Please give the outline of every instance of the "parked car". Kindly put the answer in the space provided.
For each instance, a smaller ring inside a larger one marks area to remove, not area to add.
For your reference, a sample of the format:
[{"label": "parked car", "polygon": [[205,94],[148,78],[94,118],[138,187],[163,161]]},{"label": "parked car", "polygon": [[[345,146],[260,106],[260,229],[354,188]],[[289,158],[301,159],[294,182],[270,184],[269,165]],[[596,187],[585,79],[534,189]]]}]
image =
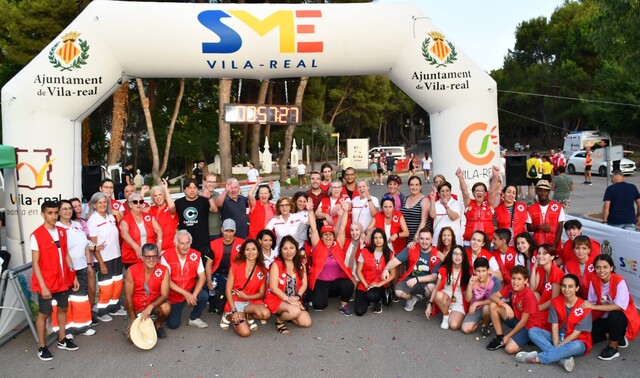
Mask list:
[{"label": "parked car", "polygon": [[[586,151],[583,150],[574,152],[567,161],[567,173],[572,174],[583,173],[584,171],[586,156]],[[624,175],[630,175],[635,173],[636,169],[636,165],[634,161],[624,158],[620,162],[620,169]],[[594,159],[592,168],[592,172],[602,176],[607,176],[607,161]]]}]

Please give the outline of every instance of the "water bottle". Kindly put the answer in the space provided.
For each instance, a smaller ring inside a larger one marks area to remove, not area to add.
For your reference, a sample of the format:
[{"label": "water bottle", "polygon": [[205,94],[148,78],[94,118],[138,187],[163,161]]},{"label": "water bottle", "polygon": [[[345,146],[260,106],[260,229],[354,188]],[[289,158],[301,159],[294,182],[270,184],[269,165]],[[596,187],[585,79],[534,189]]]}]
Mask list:
[{"label": "water bottle", "polygon": [[564,340],[565,334],[564,332],[560,332],[559,338],[560,340],[558,341],[563,342]]}]

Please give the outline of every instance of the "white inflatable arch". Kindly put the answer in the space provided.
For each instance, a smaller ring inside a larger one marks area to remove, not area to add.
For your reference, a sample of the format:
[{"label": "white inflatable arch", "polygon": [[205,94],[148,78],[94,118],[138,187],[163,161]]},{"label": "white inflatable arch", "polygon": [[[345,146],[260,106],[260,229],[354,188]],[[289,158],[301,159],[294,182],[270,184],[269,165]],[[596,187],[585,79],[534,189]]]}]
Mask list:
[{"label": "white inflatable arch", "polygon": [[[255,79],[310,76],[386,75],[430,114],[433,161],[436,173],[445,173],[452,181],[455,169],[460,165],[469,181],[488,181],[492,165],[499,162],[496,84],[492,78],[473,62],[456,44],[413,4],[349,4],[315,5],[261,4],[257,5],[149,3],[94,1],[53,41],[2,89],[3,143],[17,148],[17,175],[8,173],[6,188],[8,250],[13,254],[12,267],[30,261],[29,235],[42,221],[38,206],[47,198],[67,198],[81,195],[81,122],[125,80],[134,77],[248,78]],[[18,211],[22,219],[22,234],[18,226]]]}]

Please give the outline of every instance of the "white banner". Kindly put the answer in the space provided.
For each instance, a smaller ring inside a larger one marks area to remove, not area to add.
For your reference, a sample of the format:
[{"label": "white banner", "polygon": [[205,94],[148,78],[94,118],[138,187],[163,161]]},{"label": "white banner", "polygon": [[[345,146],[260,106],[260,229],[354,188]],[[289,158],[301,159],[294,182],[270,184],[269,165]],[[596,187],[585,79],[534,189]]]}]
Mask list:
[{"label": "white banner", "polygon": [[352,167],[358,170],[368,170],[369,163],[368,159],[369,143],[369,138],[362,139],[347,139],[347,155],[351,163]]},{"label": "white banner", "polygon": [[[625,230],[589,220],[575,217],[567,215],[567,219],[578,219],[582,224],[582,233],[592,238],[601,243],[602,247],[602,252],[612,256],[615,267],[615,272],[624,277],[628,284],[630,292],[634,299],[636,307],[640,306],[640,276],[638,271],[640,258],[640,232]],[[565,235],[565,240],[569,239]]]}]

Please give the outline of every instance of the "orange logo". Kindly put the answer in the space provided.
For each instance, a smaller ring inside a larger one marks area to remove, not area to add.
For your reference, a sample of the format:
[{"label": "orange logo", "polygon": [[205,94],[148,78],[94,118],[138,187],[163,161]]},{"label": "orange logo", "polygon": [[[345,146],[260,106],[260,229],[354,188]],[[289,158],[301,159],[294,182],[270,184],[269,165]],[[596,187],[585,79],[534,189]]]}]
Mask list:
[{"label": "orange logo", "polygon": [[495,145],[498,145],[498,137],[496,133],[497,126],[493,126],[490,131],[487,131],[489,124],[482,122],[477,122],[469,125],[463,130],[459,138],[459,150],[463,158],[469,163],[480,166],[489,164],[495,156],[495,152],[489,148],[489,141]]},{"label": "orange logo", "polygon": [[52,182],[50,176],[52,169],[52,163],[56,160],[51,158],[52,150],[48,148],[46,149],[35,149],[30,151],[25,149],[16,149],[17,159],[18,163],[16,167],[18,187],[33,189],[42,188],[52,188]]}]

